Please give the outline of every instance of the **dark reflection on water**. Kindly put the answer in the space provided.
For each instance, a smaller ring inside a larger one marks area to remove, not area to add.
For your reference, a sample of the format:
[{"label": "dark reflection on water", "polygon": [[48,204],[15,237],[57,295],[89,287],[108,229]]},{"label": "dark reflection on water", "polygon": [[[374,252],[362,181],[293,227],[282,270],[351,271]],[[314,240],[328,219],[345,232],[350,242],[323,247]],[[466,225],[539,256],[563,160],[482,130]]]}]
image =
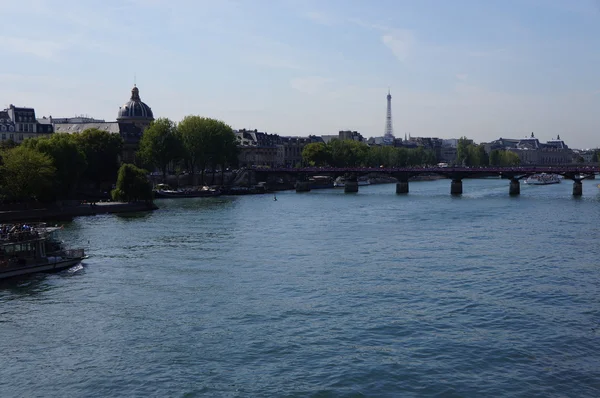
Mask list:
[{"label": "dark reflection on water", "polygon": [[43,274],[35,274],[37,275],[32,275],[12,278],[0,281],[0,298],[16,299],[20,296],[30,296],[42,293],[49,290],[51,287],[45,281]]},{"label": "dark reflection on water", "polygon": [[573,199],[569,182],[543,187],[522,187],[521,197],[508,197],[508,180],[464,180],[462,197],[450,197],[450,181],[411,183],[409,195],[395,195],[395,185],[361,187],[357,195],[345,195],[342,190],[321,190],[302,195],[280,191],[275,202],[270,195],[157,201],[160,211],[129,217],[107,215],[79,218],[66,225],[60,237],[73,246],[84,246],[91,257],[75,272],[35,276],[0,289],[0,396],[469,396],[600,396],[600,358],[599,193],[596,184],[584,182],[584,197]]},{"label": "dark reflection on water", "polygon": [[116,217],[122,220],[127,221],[142,221],[148,219],[152,217],[152,213],[148,212],[138,212],[136,213],[123,213],[115,214]]}]

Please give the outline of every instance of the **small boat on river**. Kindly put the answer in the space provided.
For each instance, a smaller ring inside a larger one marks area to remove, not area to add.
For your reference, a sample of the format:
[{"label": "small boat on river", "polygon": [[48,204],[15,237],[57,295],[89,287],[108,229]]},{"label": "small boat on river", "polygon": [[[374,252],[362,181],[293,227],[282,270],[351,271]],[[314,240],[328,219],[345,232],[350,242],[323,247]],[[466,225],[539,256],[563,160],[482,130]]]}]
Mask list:
[{"label": "small boat on river", "polygon": [[[371,184],[370,179],[367,177],[358,177],[357,182],[358,186],[366,186]],[[338,177],[334,182],[334,187],[338,188],[342,188],[345,187],[345,179],[342,177]]]},{"label": "small boat on river", "polygon": [[525,180],[525,183],[531,185],[542,185],[555,184],[560,183],[560,179],[558,175],[554,174],[541,173],[532,175]]},{"label": "small boat on river", "polygon": [[334,181],[332,177],[328,176],[314,176],[310,178],[309,177],[310,188],[313,189],[324,189],[333,188],[334,186]]},{"label": "small boat on river", "polygon": [[156,198],[185,198],[208,197],[213,197],[222,195],[219,190],[205,186],[199,189],[176,189],[178,190],[160,188],[154,190],[154,194]]},{"label": "small boat on river", "polygon": [[44,224],[1,224],[0,229],[0,279],[8,278],[42,272],[52,272],[69,268],[79,263],[86,257],[83,249],[66,249],[56,237],[55,232],[63,228],[57,227],[49,227]]}]

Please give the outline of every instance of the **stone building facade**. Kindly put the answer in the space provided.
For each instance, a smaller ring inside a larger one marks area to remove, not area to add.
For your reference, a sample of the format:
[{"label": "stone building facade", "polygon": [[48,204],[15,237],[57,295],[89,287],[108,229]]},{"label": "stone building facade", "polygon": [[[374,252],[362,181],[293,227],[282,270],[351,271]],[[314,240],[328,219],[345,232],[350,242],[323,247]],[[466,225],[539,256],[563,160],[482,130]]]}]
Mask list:
[{"label": "stone building facade", "polygon": [[12,141],[18,144],[28,138],[33,138],[41,136],[45,136],[53,132],[52,126],[45,118],[41,119],[36,119],[34,108],[24,107],[17,107],[11,104],[8,108],[0,112],[0,141]]},{"label": "stone building facade", "polygon": [[501,138],[492,142],[485,144],[485,148],[488,153],[495,149],[504,150],[508,150],[517,154],[522,165],[560,165],[573,163],[573,159],[574,153],[559,136],[554,140],[550,140],[545,143],[540,142],[532,132],[530,137],[521,139],[509,139]]},{"label": "stone building facade", "polygon": [[148,105],[141,101],[138,88],[134,85],[131,92],[130,100],[120,107],[118,113],[116,122],[107,122],[90,118],[81,118],[83,117],[70,118],[50,119],[56,133],[79,133],[87,129],[95,128],[113,134],[118,134],[123,138],[124,144],[122,155],[122,161],[126,163],[135,163],[135,152],[138,150],[140,141],[144,131],[154,119],[153,113],[151,109]]}]

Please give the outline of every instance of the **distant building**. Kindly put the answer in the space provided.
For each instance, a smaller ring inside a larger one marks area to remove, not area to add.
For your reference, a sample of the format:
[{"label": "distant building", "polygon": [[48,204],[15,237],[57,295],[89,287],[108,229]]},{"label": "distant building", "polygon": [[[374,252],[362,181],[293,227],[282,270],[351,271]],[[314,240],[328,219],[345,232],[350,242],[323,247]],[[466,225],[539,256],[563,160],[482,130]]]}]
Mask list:
[{"label": "distant building", "polygon": [[284,149],[279,136],[275,134],[270,134],[253,130],[242,129],[234,132],[238,142],[238,146],[240,150],[238,157],[238,162],[241,167],[253,167],[257,166],[266,167],[276,167],[284,163]]},{"label": "distant building", "polygon": [[148,105],[141,101],[138,88],[134,85],[131,94],[130,100],[120,107],[118,113],[116,122],[106,122],[102,120],[79,116],[72,118],[49,118],[50,122],[54,127],[55,133],[79,133],[88,129],[96,129],[113,134],[118,134],[124,139],[124,146],[122,156],[122,161],[128,163],[135,163],[135,153],[139,147],[139,142],[145,130],[154,119],[152,110]]},{"label": "distant building", "polygon": [[590,163],[595,162],[593,161],[597,159],[597,157],[595,157],[596,152],[600,150],[596,149],[594,150],[588,149],[584,150],[580,150],[576,151],[574,149],[574,153],[579,156],[583,159],[585,163]]},{"label": "distant building", "polygon": [[237,138],[240,153],[238,159],[240,167],[295,167],[303,164],[302,151],[307,144],[319,142],[324,142],[323,138],[317,136],[311,135],[307,137],[283,137],[276,134],[269,134],[255,130],[240,129],[234,132]]},{"label": "distant building", "polygon": [[24,107],[17,107],[11,104],[8,108],[0,112],[0,137],[1,141],[6,141],[11,140],[16,143],[20,143],[27,138],[33,138],[41,136],[45,136],[53,132],[51,124],[46,122],[45,119],[36,119],[34,108]]},{"label": "distant building", "polygon": [[364,141],[364,139],[362,135],[356,131],[346,130],[342,131],[339,131],[338,136],[339,140],[350,140],[362,142]]},{"label": "distant building", "polygon": [[337,135],[322,135],[321,138],[323,142],[328,143],[334,139],[345,140],[352,140],[361,142],[365,142],[364,138],[361,134],[356,131],[348,130],[340,130]]},{"label": "distant building", "polygon": [[15,122],[11,119],[9,114],[7,110],[2,110],[4,111],[0,111],[0,136],[2,141],[11,140],[15,141]]},{"label": "distant building", "polygon": [[371,137],[367,139],[367,144],[371,146],[379,146],[384,145],[384,137],[382,136],[378,137]]},{"label": "distant building", "polygon": [[67,118],[54,118],[50,116],[49,119],[51,123],[56,124],[71,124],[94,123],[105,123],[105,119],[97,119],[87,116],[78,116]]},{"label": "distant building", "polygon": [[521,164],[540,165],[551,165],[568,164],[573,162],[573,152],[558,135],[556,140],[550,140],[545,143],[540,142],[531,132],[531,136],[523,139],[508,139],[502,138],[483,145],[488,153],[494,150],[508,150],[516,153],[519,157]]}]

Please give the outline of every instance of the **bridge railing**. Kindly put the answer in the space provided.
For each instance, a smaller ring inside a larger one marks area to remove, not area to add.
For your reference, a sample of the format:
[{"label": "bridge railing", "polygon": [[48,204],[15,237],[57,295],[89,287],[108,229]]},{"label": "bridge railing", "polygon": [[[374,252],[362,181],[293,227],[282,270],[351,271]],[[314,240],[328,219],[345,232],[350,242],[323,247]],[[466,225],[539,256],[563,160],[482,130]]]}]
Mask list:
[{"label": "bridge railing", "polygon": [[552,173],[556,174],[577,173],[600,173],[600,166],[518,166],[510,167],[488,166],[473,167],[465,166],[457,166],[441,167],[433,166],[431,167],[350,167],[344,168],[330,167],[278,168],[263,169],[255,168],[250,169],[263,173],[307,173],[320,172],[343,173],[400,173],[398,172],[421,173],[425,172],[432,173],[440,173],[445,174],[462,172],[471,174],[478,173],[521,173],[525,174],[536,173]]}]

